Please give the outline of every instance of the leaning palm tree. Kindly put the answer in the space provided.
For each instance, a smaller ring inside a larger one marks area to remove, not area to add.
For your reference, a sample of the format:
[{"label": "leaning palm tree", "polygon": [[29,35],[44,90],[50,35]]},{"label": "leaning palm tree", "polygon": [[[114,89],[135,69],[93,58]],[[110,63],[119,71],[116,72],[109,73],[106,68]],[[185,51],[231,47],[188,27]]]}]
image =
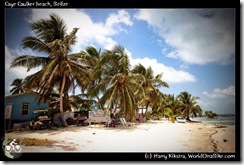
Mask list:
[{"label": "leaning palm tree", "polygon": [[195,117],[199,114],[203,113],[202,112],[202,111],[201,107],[197,104],[197,100],[200,99],[200,98],[196,96],[192,96],[192,95],[185,91],[183,92],[181,92],[177,97],[177,98],[181,104],[181,111],[184,116],[186,116],[186,119],[190,121],[190,114],[191,114]]},{"label": "leaning palm tree", "polygon": [[[128,56],[124,48],[120,45],[115,45],[112,50],[107,50],[102,54],[101,63],[103,74],[103,78],[98,85],[99,86],[106,89],[101,99],[103,103],[107,102],[109,110],[113,113],[119,108],[120,110],[120,115],[125,115],[131,120],[134,116],[135,111],[136,107],[135,93],[145,93],[140,83],[142,77],[138,74],[134,74],[130,73],[130,64]],[[111,110],[114,109],[114,111]]]},{"label": "leaning palm tree", "polygon": [[155,77],[151,67],[146,68],[141,64],[137,64],[131,72],[141,74],[144,78],[145,81],[141,81],[140,83],[141,83],[144,89],[145,93],[145,97],[140,101],[140,105],[146,107],[146,112],[144,113],[147,113],[148,109],[149,106],[154,107],[162,100],[162,92],[157,88],[162,87],[167,87],[168,89],[169,85],[166,82],[162,80],[162,75],[164,74],[157,74]]},{"label": "leaning palm tree", "polygon": [[191,111],[192,117],[197,117],[197,116],[201,117],[203,112],[203,111],[200,105],[196,105],[192,107]]},{"label": "leaning palm tree", "polygon": [[22,93],[26,91],[24,85],[24,83],[23,79],[15,78],[17,79],[14,79],[10,86],[14,86],[13,87],[10,91],[10,93],[15,94]]},{"label": "leaning palm tree", "polygon": [[90,83],[88,70],[86,66],[81,63],[83,62],[79,60],[80,53],[76,53],[68,54],[71,50],[71,46],[76,43],[76,34],[79,28],[74,28],[68,35],[66,32],[66,26],[61,18],[55,14],[51,14],[49,19],[41,19],[31,24],[31,28],[36,34],[36,36],[25,37],[22,41],[23,48],[29,48],[37,52],[41,52],[47,54],[47,57],[39,56],[22,55],[12,60],[11,67],[23,66],[27,67],[27,71],[40,66],[41,70],[31,75],[27,76],[25,80],[26,84],[29,88],[33,88],[42,95],[40,98],[48,99],[50,94],[54,88],[57,88],[59,92],[59,99],[60,105],[59,109],[62,116],[63,125],[66,126],[68,125],[64,119],[64,112],[63,99],[67,100],[68,92],[71,89],[77,86],[84,86],[84,84]]}]

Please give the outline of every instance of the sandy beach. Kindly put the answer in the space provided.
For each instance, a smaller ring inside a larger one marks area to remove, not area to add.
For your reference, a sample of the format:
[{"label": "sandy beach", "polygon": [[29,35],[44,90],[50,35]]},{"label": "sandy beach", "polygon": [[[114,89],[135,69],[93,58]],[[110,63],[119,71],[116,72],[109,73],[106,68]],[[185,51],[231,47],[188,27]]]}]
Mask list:
[{"label": "sandy beach", "polygon": [[52,145],[41,145],[22,146],[22,152],[235,152],[235,126],[227,126],[223,128],[219,128],[213,125],[208,125],[200,123],[172,123],[168,121],[149,121],[146,123],[141,123],[131,126],[120,126],[113,128],[109,127],[105,127],[102,125],[80,126],[71,126],[64,128],[59,128],[55,130],[21,131],[17,131],[5,134],[6,137],[10,139],[17,138],[23,139],[21,138],[45,139],[55,141]]}]

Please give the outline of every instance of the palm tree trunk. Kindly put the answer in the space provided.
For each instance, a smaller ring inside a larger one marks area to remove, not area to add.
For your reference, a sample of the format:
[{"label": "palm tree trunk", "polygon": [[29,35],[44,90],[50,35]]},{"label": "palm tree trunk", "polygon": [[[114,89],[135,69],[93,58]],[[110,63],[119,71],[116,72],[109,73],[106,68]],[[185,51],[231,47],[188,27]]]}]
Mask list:
[{"label": "palm tree trunk", "polygon": [[66,78],[65,74],[64,73],[63,78],[62,85],[60,93],[60,110],[62,122],[63,126],[67,127],[68,125],[64,118],[63,105],[63,94]]},{"label": "palm tree trunk", "polygon": [[[119,97],[117,97],[116,100],[115,104],[115,108],[113,114],[115,114],[117,110],[117,108]],[[117,94],[120,95],[120,92]]]},{"label": "palm tree trunk", "polygon": [[[149,105],[149,101],[148,101],[146,106],[146,110],[144,115],[147,116],[148,107]],[[143,113],[143,108],[142,111]]]},{"label": "palm tree trunk", "polygon": [[187,116],[186,120],[191,121],[189,116],[190,116],[189,112],[187,110]]},{"label": "palm tree trunk", "polygon": [[118,101],[118,100],[117,98],[115,108],[113,114],[115,114],[117,109]]},{"label": "palm tree trunk", "polygon": [[96,97],[98,101],[98,103],[101,109],[104,110],[104,108],[102,104],[101,104],[99,100],[101,99],[97,96]]}]

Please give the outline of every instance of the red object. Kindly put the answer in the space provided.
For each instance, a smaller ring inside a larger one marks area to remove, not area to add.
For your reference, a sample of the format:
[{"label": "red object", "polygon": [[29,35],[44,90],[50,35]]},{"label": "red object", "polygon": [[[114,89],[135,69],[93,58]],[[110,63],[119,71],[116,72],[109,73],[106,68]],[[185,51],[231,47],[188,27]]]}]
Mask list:
[{"label": "red object", "polygon": [[143,123],[144,121],[144,119],[142,115],[140,115],[139,120],[140,123]]}]

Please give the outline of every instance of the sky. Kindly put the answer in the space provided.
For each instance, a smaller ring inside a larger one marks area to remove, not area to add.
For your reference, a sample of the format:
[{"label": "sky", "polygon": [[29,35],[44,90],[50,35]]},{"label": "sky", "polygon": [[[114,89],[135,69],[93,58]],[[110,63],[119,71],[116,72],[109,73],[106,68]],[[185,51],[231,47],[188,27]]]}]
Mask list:
[{"label": "sky", "polygon": [[5,9],[5,95],[9,95],[10,85],[13,80],[17,78],[22,78],[39,70],[41,68],[33,69],[28,72],[26,68],[9,68],[11,60],[21,55],[38,55],[45,56],[45,54],[39,54],[29,49],[23,49],[20,44],[22,39],[26,36],[34,35],[29,26],[30,23],[41,18],[48,18],[49,14],[53,12],[59,15],[65,22],[70,33],[74,27],[79,28],[77,35],[77,43],[73,47],[72,52],[78,52],[91,45],[101,50],[110,49],[116,44],[122,45],[126,49],[132,67],[140,63],[146,67],[151,67],[154,71],[154,75],[163,73],[163,80],[169,84],[169,88],[159,88],[164,93],[177,95],[184,91],[200,98],[198,101],[203,110],[210,110],[220,114],[226,114],[235,113],[235,81],[236,77],[235,66],[235,58],[236,54],[235,49],[235,10],[230,8],[220,9],[207,8],[201,9],[135,9],[131,8],[101,9],[84,9],[80,8],[74,9],[15,9]]}]

